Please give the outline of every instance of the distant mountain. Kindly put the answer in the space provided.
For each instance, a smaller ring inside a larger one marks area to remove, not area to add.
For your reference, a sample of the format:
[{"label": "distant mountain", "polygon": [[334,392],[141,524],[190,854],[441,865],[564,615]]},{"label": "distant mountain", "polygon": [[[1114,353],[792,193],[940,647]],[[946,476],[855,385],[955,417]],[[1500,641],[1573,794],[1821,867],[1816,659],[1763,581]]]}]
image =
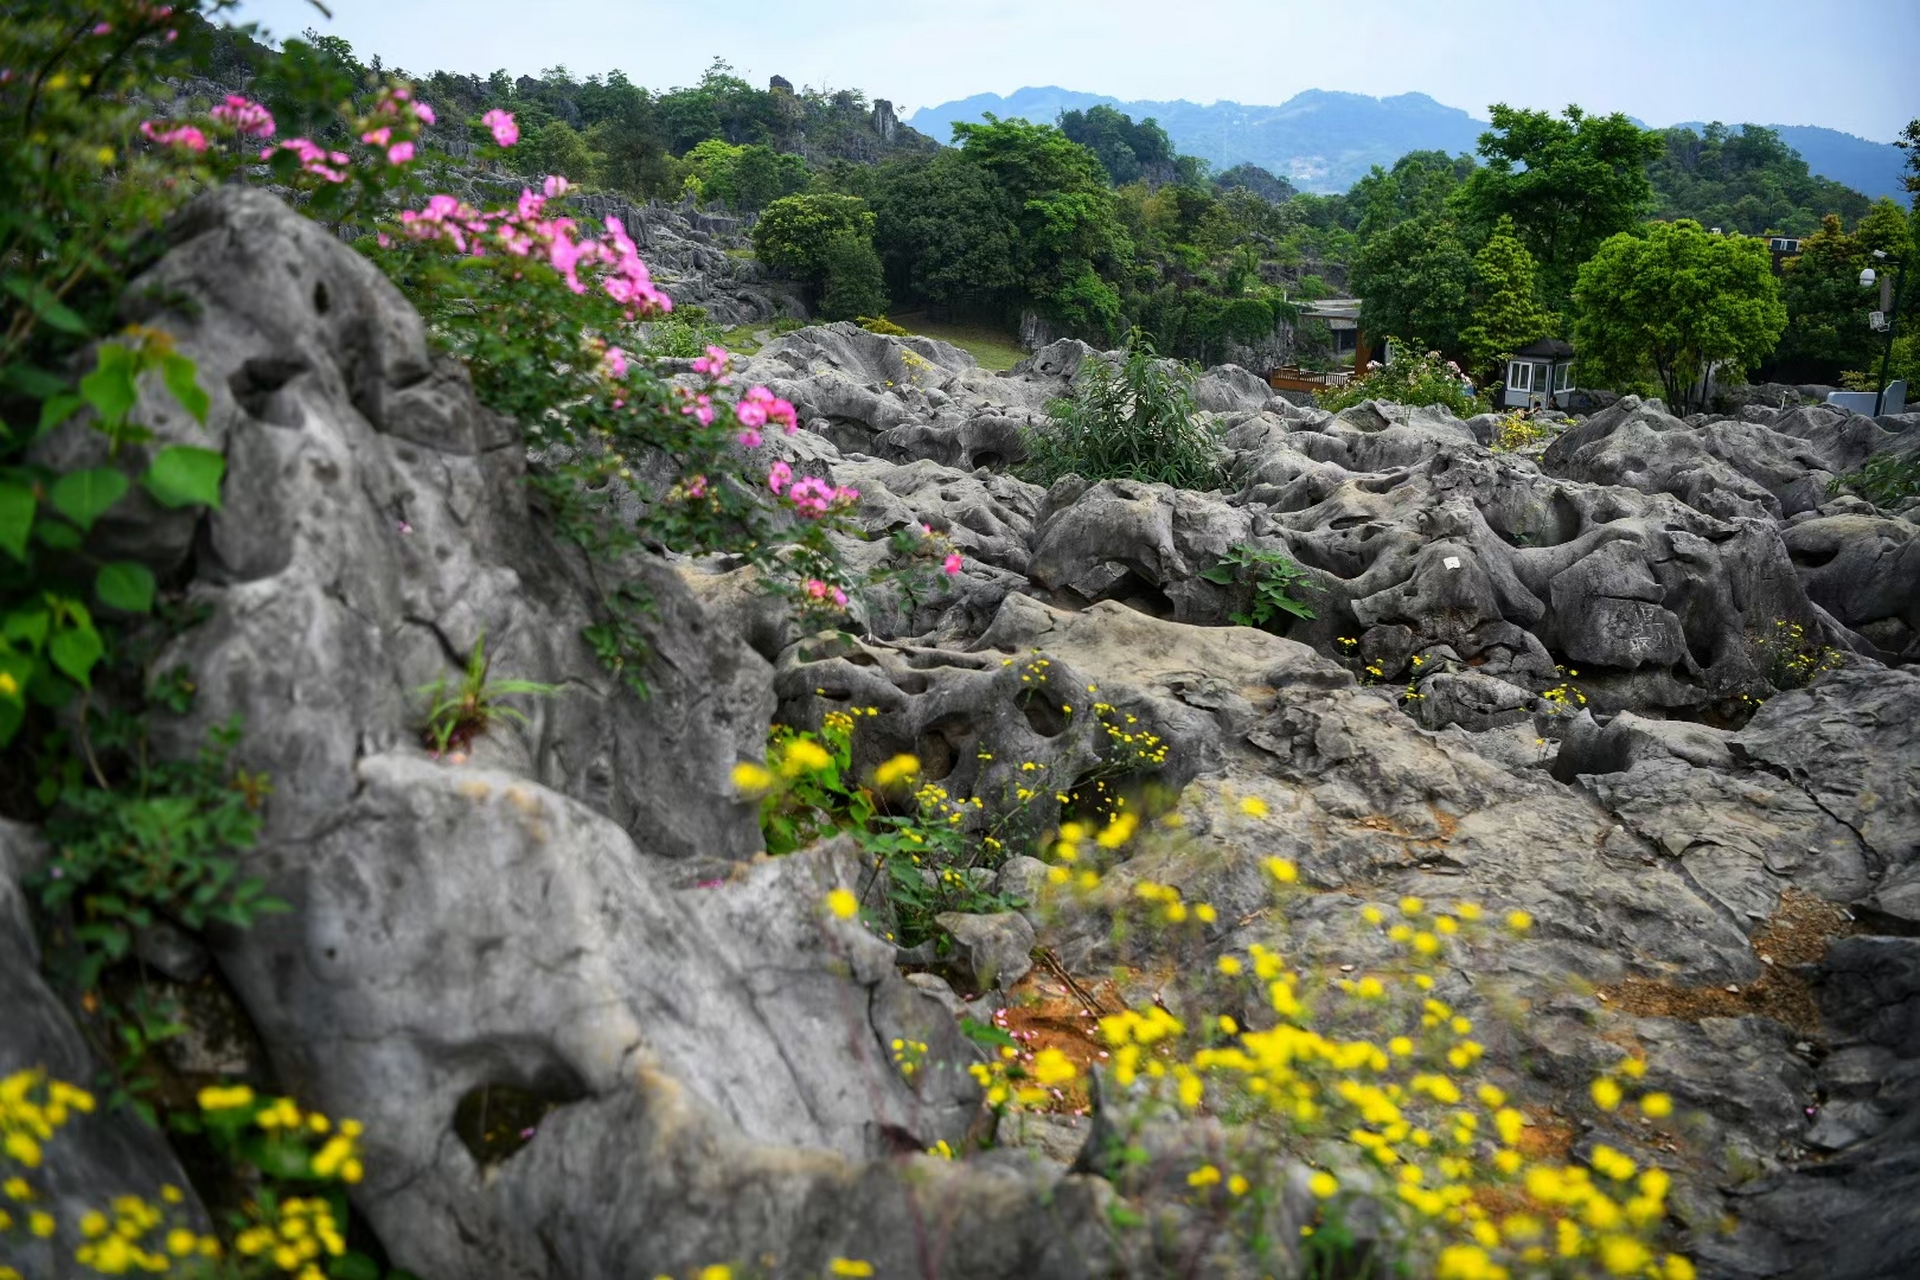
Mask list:
[{"label": "distant mountain", "polygon": [[[1183,153],[1204,157],[1221,170],[1248,161],[1289,179],[1299,189],[1327,193],[1345,191],[1374,164],[1387,165],[1410,150],[1435,149],[1454,154],[1473,151],[1488,123],[1417,92],[1382,99],[1351,93],[1308,90],[1275,107],[1223,101],[1204,106],[1187,101],[1132,101],[1049,86],[1022,88],[1010,95],[984,94],[917,110],[907,123],[942,142],[949,141],[954,121],[980,121],[985,114],[1051,124],[1061,112],[1107,103],[1136,119],[1154,117]],[[1784,141],[1800,153],[1814,173],[1873,196],[1903,197],[1899,179],[1906,158],[1898,148],[1818,126],[1774,125]]]},{"label": "distant mountain", "polygon": [[1151,116],[1168,132],[1181,152],[1208,159],[1218,170],[1249,161],[1289,180],[1300,189],[1327,193],[1344,191],[1376,164],[1387,165],[1411,150],[1472,151],[1486,124],[1417,92],[1383,99],[1350,93],[1308,90],[1277,106],[1244,105],[1225,101],[1203,106],[1187,101],[1132,101],[1050,87],[1023,88],[1008,96],[985,94],[916,111],[908,122],[915,128],[945,142],[955,121],[978,121],[986,114],[1050,124],[1061,111],[1107,103],[1137,120]]}]

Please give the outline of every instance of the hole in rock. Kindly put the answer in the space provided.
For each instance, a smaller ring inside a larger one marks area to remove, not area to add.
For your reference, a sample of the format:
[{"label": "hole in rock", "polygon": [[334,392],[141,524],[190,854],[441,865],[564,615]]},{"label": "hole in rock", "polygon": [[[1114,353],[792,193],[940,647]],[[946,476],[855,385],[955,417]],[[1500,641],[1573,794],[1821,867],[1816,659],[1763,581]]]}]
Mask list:
[{"label": "hole in rock", "polygon": [[503,1082],[489,1082],[469,1090],[457,1104],[453,1120],[454,1132],[478,1165],[485,1167],[507,1159],[532,1141],[544,1119],[558,1107],[584,1099],[587,1091],[572,1071],[558,1064],[550,1064],[538,1072],[530,1088]]},{"label": "hole in rock", "polygon": [[1379,494],[1387,493],[1407,482],[1409,478],[1405,472],[1396,472],[1383,475],[1361,477],[1357,483],[1361,489]]},{"label": "hole in rock", "polygon": [[910,672],[895,673],[891,678],[895,687],[911,695],[918,695],[926,692],[931,683],[928,677],[917,672]]},{"label": "hole in rock", "polygon": [[331,308],[331,301],[329,292],[324,282],[316,282],[312,294],[312,303],[316,312],[323,315],[328,313]]},{"label": "hole in rock", "polygon": [[996,470],[1005,466],[1006,462],[1005,456],[997,451],[987,450],[981,450],[972,456],[970,464],[973,469],[983,469]]},{"label": "hole in rock", "polygon": [[1135,610],[1160,619],[1171,619],[1176,611],[1173,601],[1163,590],[1133,570],[1129,571],[1104,594],[1106,598],[1115,600]]},{"label": "hole in rock", "polygon": [[1063,709],[1058,694],[1043,688],[1025,688],[1016,696],[1016,703],[1035,733],[1044,738],[1052,738],[1064,733],[1071,723],[1071,718]]},{"label": "hole in rock", "polygon": [[1833,561],[1839,553],[1840,547],[1836,544],[1821,548],[1790,548],[1790,559],[1797,568],[1806,569],[1817,569]]},{"label": "hole in rock", "polygon": [[288,356],[269,356],[248,359],[228,379],[229,389],[236,403],[253,418],[279,425],[294,425],[289,406],[275,406],[273,402],[277,393],[296,377],[311,368],[303,358]]},{"label": "hole in rock", "polygon": [[940,717],[922,731],[916,744],[916,754],[920,761],[922,778],[937,782],[951,775],[963,753],[971,750],[977,735],[971,721],[957,714]]}]

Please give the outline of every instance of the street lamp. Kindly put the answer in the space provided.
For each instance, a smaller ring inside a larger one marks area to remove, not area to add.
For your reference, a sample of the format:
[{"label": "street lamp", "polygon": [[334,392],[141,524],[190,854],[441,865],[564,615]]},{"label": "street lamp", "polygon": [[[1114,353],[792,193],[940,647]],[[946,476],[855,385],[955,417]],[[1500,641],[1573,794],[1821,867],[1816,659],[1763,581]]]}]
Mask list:
[{"label": "street lamp", "polygon": [[[1871,288],[1877,281],[1880,287],[1880,310],[1869,314],[1870,327],[1887,335],[1876,396],[1874,417],[1879,417],[1884,407],[1898,304],[1901,300],[1904,277],[1904,258],[1892,260],[1897,272],[1891,281],[1870,265],[1862,270],[1859,279],[1861,288]],[[1872,250],[1872,257],[1884,263],[1889,259],[1885,250]]]}]

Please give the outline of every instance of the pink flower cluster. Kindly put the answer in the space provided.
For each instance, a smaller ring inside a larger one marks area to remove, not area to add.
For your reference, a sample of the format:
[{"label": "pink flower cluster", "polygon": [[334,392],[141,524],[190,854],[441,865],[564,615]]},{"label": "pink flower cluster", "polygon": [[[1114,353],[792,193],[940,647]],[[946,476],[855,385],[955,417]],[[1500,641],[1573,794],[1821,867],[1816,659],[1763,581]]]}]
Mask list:
[{"label": "pink flower cluster", "polygon": [[691,366],[694,372],[707,375],[715,379],[721,385],[726,385],[729,380],[725,375],[730,359],[729,353],[723,348],[716,345],[708,345],[705,350],[705,355],[694,359]]},{"label": "pink flower cluster", "polygon": [[798,512],[805,517],[819,519],[832,510],[848,508],[860,497],[857,489],[834,485],[816,477],[804,477],[793,482],[786,496]]},{"label": "pink flower cluster", "polygon": [[259,157],[262,162],[270,161],[277,152],[289,152],[299,159],[301,171],[331,183],[343,183],[346,179],[345,167],[352,159],[346,152],[328,151],[303,136],[260,150]]},{"label": "pink flower cluster", "polygon": [[504,148],[515,146],[519,139],[519,130],[513,115],[498,108],[487,111],[481,118],[482,123],[489,128],[497,145]]},{"label": "pink flower cluster", "polygon": [[228,95],[225,102],[212,108],[210,114],[213,120],[235,130],[241,136],[271,137],[276,132],[276,122],[266,107],[239,95]]},{"label": "pink flower cluster", "polygon": [[797,415],[792,404],[776,396],[764,386],[757,386],[748,390],[734,408],[735,416],[743,428],[738,438],[743,447],[756,448],[764,441],[760,429],[770,421],[781,424],[786,435],[793,435],[797,430]]},{"label": "pink flower cluster", "polygon": [[142,123],[140,127],[141,134],[156,145],[176,148],[196,153],[204,153],[208,148],[208,140],[201,130],[189,124],[168,129],[163,127],[160,122],[150,120]]},{"label": "pink flower cluster", "polygon": [[401,231],[415,240],[445,240],[461,252],[484,257],[489,240],[508,253],[523,257],[542,257],[565,278],[572,292],[583,294],[589,289],[579,274],[584,267],[602,267],[597,283],[608,296],[627,307],[629,318],[672,310],[672,300],[656,287],[619,219],[608,216],[600,239],[579,239],[573,218],[546,216],[546,201],[565,193],[566,179],[550,175],[543,184],[543,195],[524,188],[514,208],[480,211],[445,193],[432,196],[423,209],[401,211]]},{"label": "pink flower cluster", "polygon": [[836,606],[843,608],[848,604],[848,597],[842,588],[831,586],[818,578],[811,578],[804,581],[803,588],[809,598],[823,601],[830,598]]}]

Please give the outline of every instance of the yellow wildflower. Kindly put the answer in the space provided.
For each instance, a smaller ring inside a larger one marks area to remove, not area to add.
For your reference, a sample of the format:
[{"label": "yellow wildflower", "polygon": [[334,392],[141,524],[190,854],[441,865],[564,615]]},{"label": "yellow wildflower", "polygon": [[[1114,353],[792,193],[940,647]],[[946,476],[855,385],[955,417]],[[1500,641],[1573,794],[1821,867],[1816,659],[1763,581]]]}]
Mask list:
[{"label": "yellow wildflower", "polygon": [[833,1257],[827,1266],[831,1275],[845,1277],[872,1277],[875,1273],[874,1267],[870,1262],[839,1257]]},{"label": "yellow wildflower", "polygon": [[1264,818],[1270,815],[1270,808],[1264,800],[1257,796],[1249,795],[1241,800],[1239,807],[1242,813],[1255,818]]},{"label": "yellow wildflower", "polygon": [[902,753],[894,756],[880,766],[875,773],[875,783],[881,787],[889,787],[920,772],[922,763],[912,754]]}]

